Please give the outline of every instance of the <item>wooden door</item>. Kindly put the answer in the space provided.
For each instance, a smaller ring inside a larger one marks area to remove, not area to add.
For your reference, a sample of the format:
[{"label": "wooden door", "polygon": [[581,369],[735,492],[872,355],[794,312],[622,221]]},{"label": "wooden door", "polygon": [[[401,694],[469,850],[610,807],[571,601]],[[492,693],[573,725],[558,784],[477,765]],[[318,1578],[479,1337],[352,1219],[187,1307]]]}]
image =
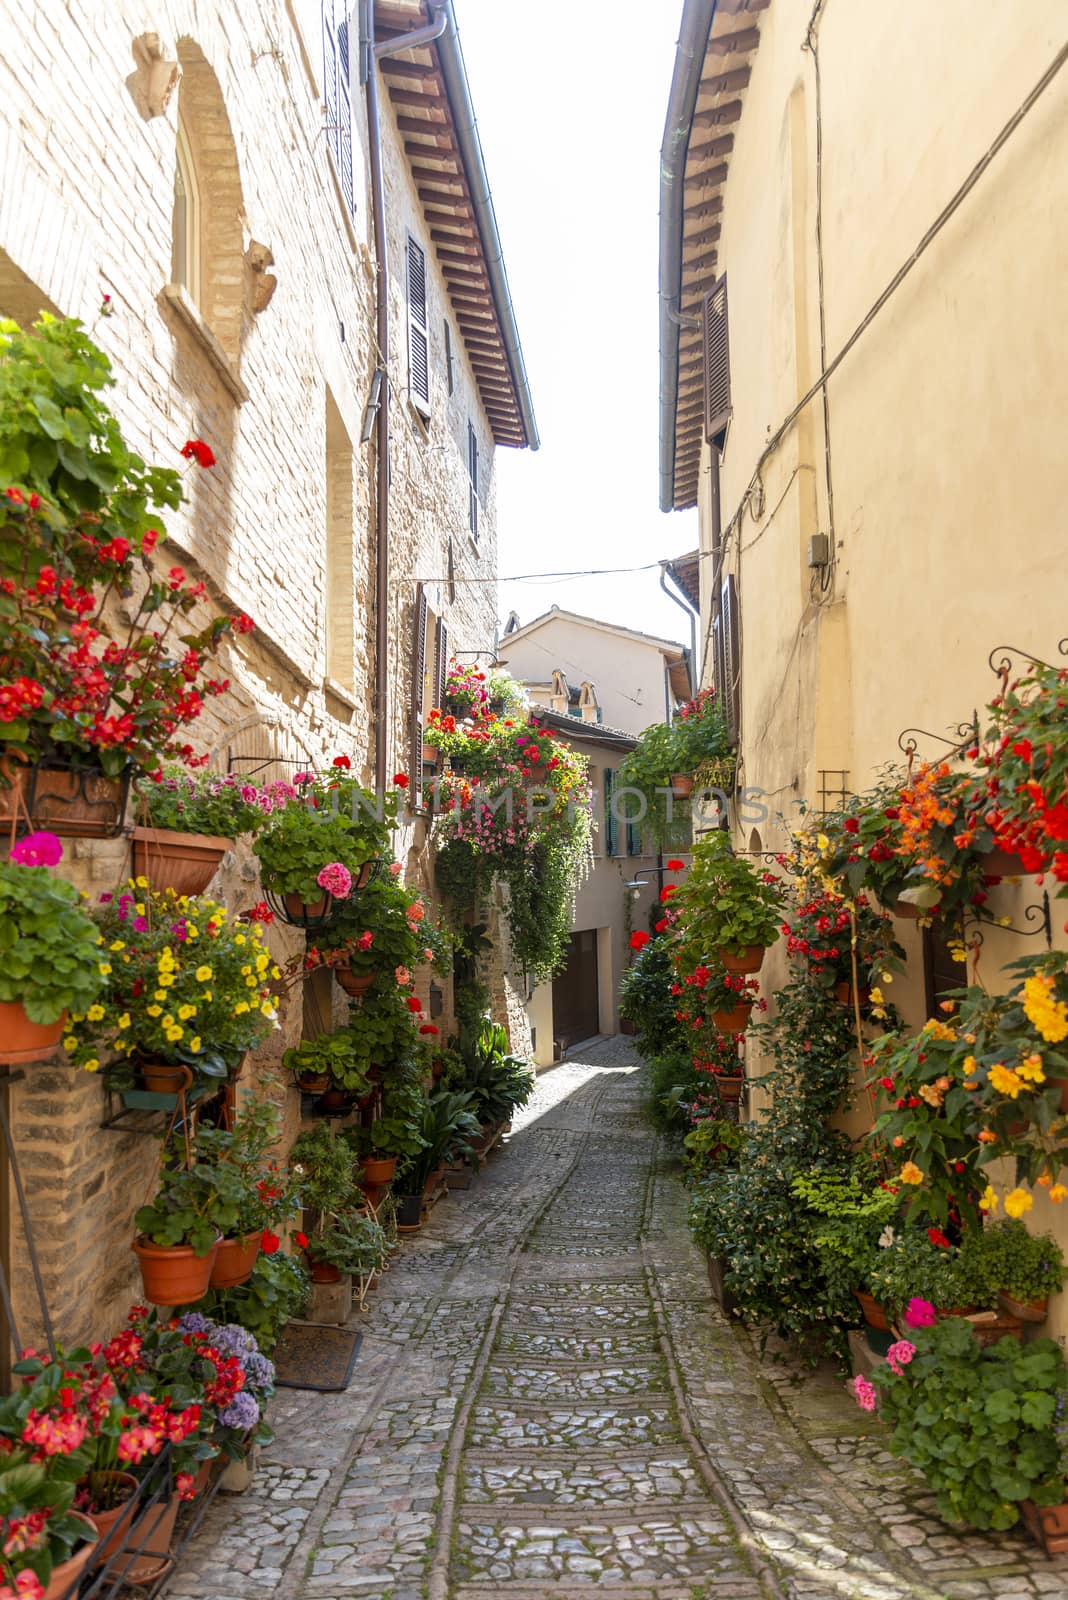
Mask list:
[{"label": "wooden door", "polygon": [[572,1045],[599,1033],[599,1005],[597,963],[597,930],[585,930],[572,934],[565,969],[553,979],[553,1036],[559,1050],[564,1051]]}]

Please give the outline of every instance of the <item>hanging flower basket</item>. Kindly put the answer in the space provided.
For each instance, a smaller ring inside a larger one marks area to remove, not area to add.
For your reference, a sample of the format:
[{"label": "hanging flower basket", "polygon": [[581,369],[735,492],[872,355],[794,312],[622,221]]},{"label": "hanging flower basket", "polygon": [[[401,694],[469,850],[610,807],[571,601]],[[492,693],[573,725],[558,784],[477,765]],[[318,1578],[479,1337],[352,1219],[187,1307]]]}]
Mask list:
[{"label": "hanging flower basket", "polygon": [[761,968],[767,947],[763,945],[753,945],[740,948],[737,955],[727,950],[716,951],[717,958],[727,971],[736,974],[751,975],[757,973]]},{"label": "hanging flower basket", "polygon": [[753,1005],[753,1001],[742,1001],[729,1010],[713,1010],[712,1019],[718,1031],[729,1034],[736,1034],[744,1031],[748,1026]]},{"label": "hanging flower basket", "polygon": [[349,965],[333,967],[335,978],[342,989],[351,996],[358,997],[367,994],[373,985],[376,977],[375,972],[358,974],[353,972]]},{"label": "hanging flower basket", "polygon": [[227,851],[233,848],[234,842],[231,838],[137,826],[133,830],[134,876],[146,876],[155,890],[170,888],[180,895],[197,895],[205,890]]},{"label": "hanging flower basket", "polygon": [[156,1246],[140,1235],[131,1246],[138,1259],[145,1297],[151,1304],[169,1306],[192,1304],[203,1298],[208,1291],[219,1241],[205,1254],[199,1257],[191,1246]]},{"label": "hanging flower basket", "polygon": [[54,1054],[61,1040],[66,1019],[65,1011],[55,1023],[41,1024],[31,1022],[21,1001],[0,1002],[0,1062],[15,1065],[45,1060]]},{"label": "hanging flower basket", "polygon": [[745,1078],[743,1074],[731,1075],[719,1074],[715,1079],[717,1091],[721,1102],[734,1103],[740,1101],[745,1083]]},{"label": "hanging flower basket", "polygon": [[117,837],[122,829],[131,778],[130,770],[116,777],[108,776],[100,768],[73,768],[65,763],[53,761],[26,766],[6,764],[4,770],[9,785],[0,787],[0,832],[9,831],[13,821],[20,832],[28,826],[31,831],[44,830],[65,836],[105,838]]},{"label": "hanging flower basket", "polygon": [[[837,1003],[843,1006],[852,1008],[854,1002],[854,991],[852,983],[848,980],[840,980],[834,984],[834,993]],[[860,1006],[863,1011],[870,1003],[871,991],[869,985],[861,984],[858,993]]]},{"label": "hanging flower basket", "polygon": [[679,796],[685,798],[692,795],[695,781],[693,775],[683,774],[671,774],[671,786],[674,793]]},{"label": "hanging flower basket", "polygon": [[251,1275],[261,1250],[262,1233],[257,1230],[242,1237],[223,1239],[219,1242],[210,1274],[210,1289],[229,1289],[247,1282]]}]

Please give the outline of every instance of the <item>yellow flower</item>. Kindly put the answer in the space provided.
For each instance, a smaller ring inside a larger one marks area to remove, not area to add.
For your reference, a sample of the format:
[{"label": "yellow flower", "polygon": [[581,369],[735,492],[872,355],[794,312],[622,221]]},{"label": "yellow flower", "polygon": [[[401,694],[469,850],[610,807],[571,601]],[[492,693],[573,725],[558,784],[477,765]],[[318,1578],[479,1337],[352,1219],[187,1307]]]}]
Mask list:
[{"label": "yellow flower", "polygon": [[167,1035],[168,1042],[175,1043],[181,1040],[184,1035],[184,1030],[180,1027],[175,1026],[168,1030]]},{"label": "yellow flower", "polygon": [[1054,998],[1054,978],[1048,974],[1033,974],[1024,982],[1024,1012],[1042,1038],[1052,1043],[1060,1042],[1068,1036],[1068,1007],[1062,1002]]},{"label": "yellow flower", "polygon": [[879,987],[874,987],[870,992],[870,999],[875,1005],[882,1006],[885,1002],[884,997]]},{"label": "yellow flower", "polygon": [[251,1009],[246,1001],[239,1001],[234,1008],[234,1016],[241,1015],[248,1012]]},{"label": "yellow flower", "polygon": [[196,969],[194,976],[197,981],[202,982],[206,982],[210,981],[213,975],[213,969],[205,964]]},{"label": "yellow flower", "polygon": [[108,963],[99,963],[98,965],[100,976],[109,976],[112,972],[112,966]]},{"label": "yellow flower", "polygon": [[1025,1086],[1023,1080],[1013,1071],[1000,1063],[994,1063],[989,1070],[989,1082],[996,1092],[1014,1099],[1018,1096]]},{"label": "yellow flower", "polygon": [[1068,1187],[1061,1183],[1055,1183],[1049,1191],[1049,1198],[1053,1203],[1060,1204],[1068,1194]]},{"label": "yellow flower", "polygon": [[271,977],[276,980],[281,979],[281,970],[276,966],[271,968]]},{"label": "yellow flower", "polygon": [[264,1000],[261,1005],[261,1009],[264,1015],[269,1018],[273,1019],[276,1013],[273,1003],[268,1000]]},{"label": "yellow flower", "polygon": [[1028,1082],[1039,1084],[1045,1082],[1045,1076],[1042,1058],[1036,1051],[1026,1057],[1016,1068],[1018,1076]]},{"label": "yellow flower", "polygon": [[962,1071],[965,1077],[973,1077],[979,1069],[974,1056],[969,1054],[964,1059],[962,1066]]},{"label": "yellow flower", "polygon": [[204,1002],[211,1002],[213,999],[213,995],[212,991],[204,991],[201,997]]},{"label": "yellow flower", "polygon": [[171,1029],[175,1024],[175,1018],[169,1013],[162,1016],[161,1026],[165,1029]]},{"label": "yellow flower", "polygon": [[1021,1218],[1033,1209],[1033,1196],[1025,1189],[1017,1187],[1007,1194],[1004,1201],[1006,1214],[1015,1219]]},{"label": "yellow flower", "polygon": [[161,1002],[166,1001],[167,998],[166,989],[158,989],[153,993],[153,998],[157,1001]]},{"label": "yellow flower", "polygon": [[198,1053],[202,1047],[202,1042],[200,1036],[194,1036],[189,1042],[189,1049],[194,1053]]},{"label": "yellow flower", "polygon": [[64,1038],[62,1042],[63,1049],[69,1052],[74,1051],[77,1047],[78,1042],[76,1037],[71,1035]]},{"label": "yellow flower", "polygon": [[831,846],[828,837],[824,834],[820,833],[817,837],[816,844],[820,852],[827,852]]},{"label": "yellow flower", "polygon": [[261,974],[266,971],[270,964],[270,959],[267,954],[262,953],[256,957],[255,966],[257,972]]},{"label": "yellow flower", "polygon": [[199,928],[194,924],[188,922],[186,929],[187,939],[196,939],[199,935]]},{"label": "yellow flower", "polygon": [[131,1026],[131,1018],[129,1012],[124,1012],[118,1019],[118,1026],[120,1030],[125,1030]]},{"label": "yellow flower", "polygon": [[143,876],[137,876],[133,881],[135,887],[142,889],[149,888],[149,883],[147,877]]},{"label": "yellow flower", "polygon": [[148,1015],[154,1018],[160,1017],[162,1013],[162,1008],[158,1004],[154,1004],[147,1007],[147,1015]]},{"label": "yellow flower", "polygon": [[94,1072],[98,1070],[100,1065],[99,1059],[95,1057],[91,1057],[83,1063],[84,1070]]},{"label": "yellow flower", "polygon": [[924,1173],[914,1162],[908,1161],[903,1166],[899,1175],[900,1182],[917,1185],[924,1181]]},{"label": "yellow flower", "polygon": [[136,914],[141,917],[146,916],[146,909],[144,903],[136,903],[135,908]]},{"label": "yellow flower", "polygon": [[105,1008],[99,1004],[94,1004],[87,1009],[86,1018],[89,1022],[96,1022],[102,1020],[105,1015]]},{"label": "yellow flower", "polygon": [[254,975],[250,975],[245,980],[246,986],[247,988],[256,989],[258,986],[258,978]]},{"label": "yellow flower", "polygon": [[997,1208],[999,1204],[999,1199],[992,1186],[988,1184],[978,1203],[979,1207],[985,1212],[993,1213]]},{"label": "yellow flower", "polygon": [[247,941],[244,935],[239,934],[235,936],[234,941],[235,945],[239,945],[243,946]]},{"label": "yellow flower", "polygon": [[178,1008],[178,1016],[180,1020],[184,1021],[196,1016],[196,1008],[189,1004],[184,1004]]},{"label": "yellow flower", "polygon": [[95,941],[97,945],[102,945],[104,942],[104,938],[101,934]]},{"label": "yellow flower", "polygon": [[1052,1176],[1048,1173],[1043,1173],[1038,1176],[1036,1181],[1039,1186],[1048,1190],[1052,1184]]},{"label": "yellow flower", "polygon": [[245,964],[240,969],[241,976],[248,976],[252,971],[251,965]]},{"label": "yellow flower", "polygon": [[119,952],[125,949],[125,945],[123,941],[119,940],[115,940],[110,944],[109,949],[112,952]]},{"label": "yellow flower", "polygon": [[167,989],[175,984],[176,978],[172,972],[158,974],[158,982],[161,988]]},{"label": "yellow flower", "polygon": [[919,1089],[919,1095],[927,1104],[935,1108],[940,1107],[943,1102],[943,1093],[934,1085],[923,1084]]}]

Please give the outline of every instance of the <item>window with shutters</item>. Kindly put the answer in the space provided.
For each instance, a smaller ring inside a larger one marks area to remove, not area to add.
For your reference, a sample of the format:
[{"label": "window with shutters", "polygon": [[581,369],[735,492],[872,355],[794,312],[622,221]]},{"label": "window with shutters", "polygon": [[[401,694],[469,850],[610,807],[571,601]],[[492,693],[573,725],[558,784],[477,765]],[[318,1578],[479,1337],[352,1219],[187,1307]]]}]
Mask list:
[{"label": "window with shutters", "polygon": [[706,440],[722,451],[731,414],[731,398],[728,323],[727,279],[724,273],[704,298],[703,319],[704,412]]},{"label": "window with shutters", "polygon": [[473,539],[477,542],[479,534],[479,455],[477,434],[473,424],[469,419],[468,426],[469,511],[469,524]]},{"label": "window with shutters", "polygon": [[413,406],[427,419],[430,415],[430,382],[426,255],[423,249],[412,236],[408,234],[406,256],[406,280],[408,323],[409,365],[409,393]]},{"label": "window with shutters", "polygon": [[604,771],[603,791],[605,856],[612,857],[619,854],[619,823],[615,813],[613,802],[614,798],[616,772],[607,767]]},{"label": "window with shutters", "polygon": [[633,820],[626,820],[626,852],[628,857],[639,857],[642,853],[642,832],[640,822]]},{"label": "window with shutters", "polygon": [[445,366],[447,391],[450,396],[454,393],[455,385],[455,361],[452,342],[451,328],[448,319],[445,319],[443,324],[444,332]]},{"label": "window with shutters", "polygon": [[415,793],[421,792],[421,785],[438,774],[442,768],[438,753],[432,742],[431,710],[441,707],[448,672],[449,652],[449,634],[447,624],[430,608],[423,585],[418,585],[414,616],[412,697],[410,716],[410,805],[415,806]]},{"label": "window with shutters", "polygon": [[350,215],[355,215],[355,200],[352,145],[351,78],[349,23],[347,0],[322,0],[322,19],[324,66],[323,74],[327,143],[332,157],[346,207]]}]

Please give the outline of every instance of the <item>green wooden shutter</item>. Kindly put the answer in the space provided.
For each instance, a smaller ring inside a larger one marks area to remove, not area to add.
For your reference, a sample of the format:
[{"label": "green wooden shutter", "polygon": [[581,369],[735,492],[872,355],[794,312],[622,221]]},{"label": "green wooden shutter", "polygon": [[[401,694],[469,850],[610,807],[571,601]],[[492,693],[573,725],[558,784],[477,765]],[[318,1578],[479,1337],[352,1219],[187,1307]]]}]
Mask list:
[{"label": "green wooden shutter", "polygon": [[604,769],[604,808],[605,854],[610,857],[618,855],[618,823],[613,810],[612,803],[615,786],[615,772],[611,769]]}]

